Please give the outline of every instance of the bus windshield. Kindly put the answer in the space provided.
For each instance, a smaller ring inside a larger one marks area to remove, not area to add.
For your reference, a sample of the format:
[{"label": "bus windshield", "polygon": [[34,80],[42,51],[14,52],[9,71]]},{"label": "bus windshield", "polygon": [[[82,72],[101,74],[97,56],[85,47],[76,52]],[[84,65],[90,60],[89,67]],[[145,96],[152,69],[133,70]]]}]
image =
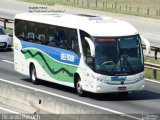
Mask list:
[{"label": "bus windshield", "polygon": [[130,75],[138,73],[143,71],[144,69],[144,63],[142,51],[141,42],[139,35],[133,35],[135,36],[119,37],[93,37],[92,39],[95,45],[95,49],[94,68],[95,72],[102,74],[109,75]]}]

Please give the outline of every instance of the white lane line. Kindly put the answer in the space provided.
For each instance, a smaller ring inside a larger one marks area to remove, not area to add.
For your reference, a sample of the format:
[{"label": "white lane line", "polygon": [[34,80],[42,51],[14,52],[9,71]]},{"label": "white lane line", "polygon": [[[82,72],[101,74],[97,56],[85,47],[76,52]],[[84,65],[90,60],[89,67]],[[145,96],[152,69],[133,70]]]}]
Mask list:
[{"label": "white lane line", "polygon": [[160,85],[160,81],[156,80],[153,80],[145,78],[145,80],[156,83],[159,83]]},{"label": "white lane line", "polygon": [[0,111],[1,110],[14,114],[20,114],[20,113],[6,108],[2,107],[0,107]]},{"label": "white lane line", "polygon": [[14,64],[14,62],[7,60],[2,60],[2,61],[7,63]]},{"label": "white lane line", "polygon": [[55,93],[53,93],[39,89],[28,86],[13,82],[3,79],[0,78],[0,82],[1,81],[15,85],[29,89],[40,92],[50,95],[58,97],[64,99],[75,102],[85,105],[96,108],[106,111],[116,114],[118,114],[122,116],[125,116],[136,120],[140,120],[142,119],[134,116],[128,115],[124,113],[118,111],[103,107],[89,103],[78,100],[71,98],[66,97]]}]

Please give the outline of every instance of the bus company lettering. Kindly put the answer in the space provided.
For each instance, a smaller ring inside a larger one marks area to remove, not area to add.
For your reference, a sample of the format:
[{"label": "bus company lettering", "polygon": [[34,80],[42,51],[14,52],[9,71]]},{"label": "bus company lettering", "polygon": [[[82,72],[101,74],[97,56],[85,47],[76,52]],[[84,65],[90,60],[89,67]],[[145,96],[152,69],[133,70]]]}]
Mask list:
[{"label": "bus company lettering", "polygon": [[64,53],[61,53],[61,60],[67,61],[74,62],[74,58],[75,59],[73,55],[68,54]]}]

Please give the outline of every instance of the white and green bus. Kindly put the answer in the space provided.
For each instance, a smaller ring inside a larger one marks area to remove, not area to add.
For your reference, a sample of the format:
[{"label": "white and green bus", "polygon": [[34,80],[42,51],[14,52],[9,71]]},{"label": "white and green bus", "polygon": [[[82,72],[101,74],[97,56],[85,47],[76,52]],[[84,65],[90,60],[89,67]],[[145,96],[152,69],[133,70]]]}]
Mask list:
[{"label": "white and green bus", "polygon": [[93,93],[104,93],[115,92],[126,93],[130,91],[136,91],[143,90],[144,86],[144,61],[140,35],[134,27],[130,24],[124,21],[113,19],[108,17],[87,15],[83,14],[78,14],[76,15],[64,13],[23,13],[15,15],[14,28],[14,60],[15,70],[25,75],[30,76],[31,81],[35,84],[37,83],[39,79],[52,82],[63,85],[75,88],[79,96],[83,96],[86,90]]}]

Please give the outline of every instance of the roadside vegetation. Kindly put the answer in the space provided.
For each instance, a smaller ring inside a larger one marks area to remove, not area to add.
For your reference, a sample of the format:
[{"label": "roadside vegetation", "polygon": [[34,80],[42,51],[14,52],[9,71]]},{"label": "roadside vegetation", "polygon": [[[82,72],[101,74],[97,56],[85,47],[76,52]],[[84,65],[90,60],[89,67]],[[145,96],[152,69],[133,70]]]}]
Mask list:
[{"label": "roadside vegetation", "polygon": [[146,62],[157,64],[159,64],[160,66],[160,59],[155,60],[155,58],[151,57],[145,57],[144,60]]},{"label": "roadside vegetation", "polygon": [[66,5],[71,6],[84,8],[91,9],[101,10],[103,11],[119,13],[132,15],[139,16],[149,17],[153,18],[160,19],[160,0],[19,0],[22,1],[34,3],[46,5],[52,6],[56,4],[62,5]]},{"label": "roadside vegetation", "polygon": [[11,36],[13,33],[13,29],[11,28],[6,28],[6,33],[9,33]]},{"label": "roadside vegetation", "polygon": [[13,46],[13,36],[12,38],[13,34],[13,29],[11,28],[6,28],[6,33],[9,34],[10,38],[11,36],[12,44],[12,48]]},{"label": "roadside vegetation", "polygon": [[[145,77],[149,79],[154,79],[153,74],[153,70],[151,69],[145,68]],[[160,76],[160,71],[157,71],[157,76],[156,80],[160,81],[160,77],[159,74]]]},{"label": "roadside vegetation", "polygon": [[[160,59],[155,60],[155,58],[151,57],[145,57],[144,60],[146,62],[152,63],[160,65]],[[145,77],[149,79],[154,79],[153,74],[153,70],[151,69],[145,68]],[[157,71],[157,78],[156,79],[160,81],[160,71]]]}]

